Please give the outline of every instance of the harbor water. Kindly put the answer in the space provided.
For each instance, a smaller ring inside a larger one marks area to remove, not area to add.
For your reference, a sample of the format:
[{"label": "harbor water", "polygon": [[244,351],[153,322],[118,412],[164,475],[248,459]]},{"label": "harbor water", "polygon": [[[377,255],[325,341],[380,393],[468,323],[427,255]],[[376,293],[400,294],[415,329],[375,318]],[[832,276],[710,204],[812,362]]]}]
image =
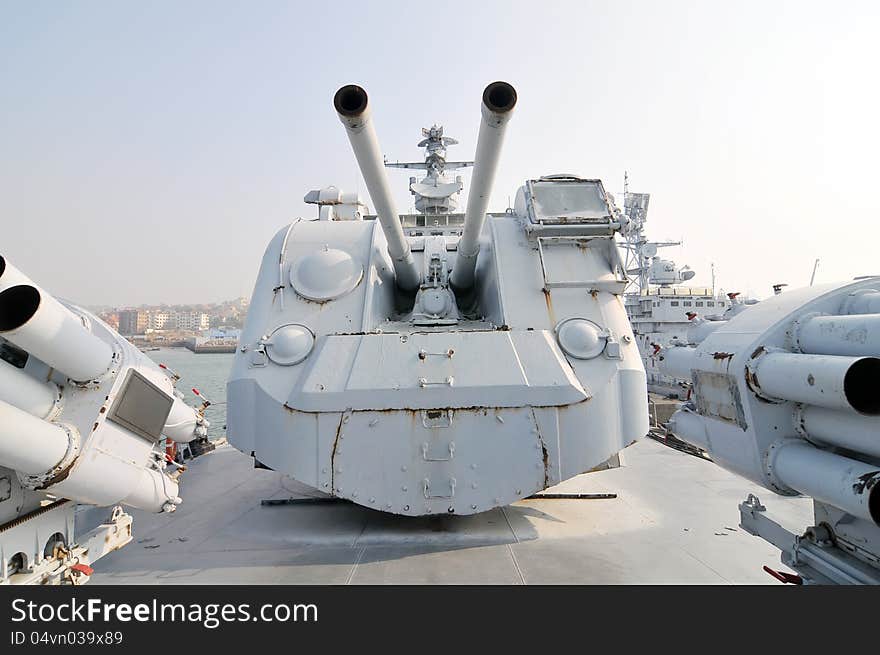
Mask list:
[{"label": "harbor water", "polygon": [[234,354],[196,354],[185,348],[162,348],[156,351],[145,352],[156,364],[163,364],[182,377],[176,387],[182,392],[187,403],[197,407],[201,402],[192,391],[193,386],[212,403],[204,413],[210,424],[208,434],[210,439],[215,440],[225,437],[226,413],[226,381],[234,359]]}]

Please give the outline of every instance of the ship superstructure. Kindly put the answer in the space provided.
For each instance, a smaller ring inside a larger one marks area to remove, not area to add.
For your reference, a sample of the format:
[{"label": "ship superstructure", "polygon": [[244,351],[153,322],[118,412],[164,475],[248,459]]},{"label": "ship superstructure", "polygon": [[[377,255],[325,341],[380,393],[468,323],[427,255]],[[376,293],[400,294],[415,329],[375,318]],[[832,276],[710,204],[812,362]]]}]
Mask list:
[{"label": "ship superstructure", "polygon": [[660,249],[680,245],[681,241],[651,241],[645,231],[650,194],[629,192],[627,179],[624,194],[624,211],[629,221],[623,234],[625,241],[621,244],[625,253],[625,267],[633,282],[625,296],[625,305],[645,367],[649,391],[668,397],[677,398],[686,396],[688,380],[677,378],[661,371],[658,366],[658,354],[661,349],[673,343],[688,343],[688,333],[705,321],[720,320],[732,307],[741,304],[737,294],[726,295],[713,287],[692,287],[684,284],[695,277],[695,273],[687,266],[680,267],[672,260],[660,256]]}]

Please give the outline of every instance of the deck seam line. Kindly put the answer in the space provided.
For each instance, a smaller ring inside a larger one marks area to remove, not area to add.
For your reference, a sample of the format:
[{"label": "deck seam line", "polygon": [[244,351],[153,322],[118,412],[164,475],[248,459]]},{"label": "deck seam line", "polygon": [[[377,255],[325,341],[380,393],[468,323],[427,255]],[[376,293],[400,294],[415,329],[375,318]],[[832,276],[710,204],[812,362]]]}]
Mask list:
[{"label": "deck seam line", "polygon": [[510,531],[516,543],[520,543],[520,542],[507,514],[505,506],[500,507],[502,515],[503,515]]},{"label": "deck seam line", "polygon": [[351,585],[354,576],[360,562],[366,550],[366,546],[362,546],[359,550],[358,554],[346,580],[345,585]]},{"label": "deck seam line", "polygon": [[515,569],[518,575],[520,580],[520,584],[525,585],[527,584],[525,580],[524,575],[519,565],[514,552],[513,553],[512,545],[508,543],[507,545],[507,549],[510,556]]},{"label": "deck seam line", "polygon": [[713,572],[727,584],[732,585],[736,584],[735,582],[729,579],[701,558],[690,551],[688,547],[684,546],[681,546],[681,550],[687,555]]}]

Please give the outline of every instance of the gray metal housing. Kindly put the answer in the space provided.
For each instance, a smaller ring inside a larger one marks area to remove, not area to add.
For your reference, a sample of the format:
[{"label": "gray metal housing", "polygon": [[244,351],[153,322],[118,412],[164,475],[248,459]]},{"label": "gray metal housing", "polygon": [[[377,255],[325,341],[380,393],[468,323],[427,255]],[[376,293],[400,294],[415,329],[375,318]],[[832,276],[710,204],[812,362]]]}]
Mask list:
[{"label": "gray metal housing", "polygon": [[[462,215],[401,217],[405,238],[421,282],[414,296],[399,288],[380,221],[297,221],[279,230],[266,249],[228,386],[228,438],[232,444],[262,463],[320,491],[387,512],[408,515],[476,513],[507,504],[597,466],[648,432],[646,379],[621,298],[626,280],[614,241],[621,217],[599,181],[563,176],[530,181],[519,191],[516,210],[486,216],[480,236],[473,286],[464,293],[448,284],[464,223]],[[537,185],[547,194],[578,199],[578,189],[594,198],[587,214],[578,218],[576,204],[566,215],[548,216],[537,210],[529,191]]]}]

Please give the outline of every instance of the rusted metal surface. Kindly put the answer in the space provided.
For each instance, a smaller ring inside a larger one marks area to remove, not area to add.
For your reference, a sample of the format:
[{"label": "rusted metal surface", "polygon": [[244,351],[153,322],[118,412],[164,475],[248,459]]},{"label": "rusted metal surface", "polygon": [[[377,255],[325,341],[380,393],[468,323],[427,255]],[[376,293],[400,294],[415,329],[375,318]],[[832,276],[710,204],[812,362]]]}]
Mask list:
[{"label": "rusted metal surface", "polygon": [[[464,224],[423,215],[423,229],[401,229],[386,199],[384,179],[376,167],[374,138],[360,139],[361,117],[344,117],[357,157],[382,201],[376,213],[382,226],[371,220],[322,220],[297,222],[295,239],[280,229],[267,248],[229,383],[229,442],[278,470],[322,491],[382,511],[408,515],[473,514],[504,505],[601,464],[648,431],[644,373],[620,297],[626,282],[613,236],[620,227],[619,213],[599,181],[559,175],[524,183],[511,210],[499,215],[468,209]],[[330,248],[363,265],[363,283],[316,308],[305,302],[273,303],[275,295],[295,296],[283,274]],[[303,325],[314,335],[314,348],[300,361],[276,362],[254,358],[264,336],[287,324]],[[572,332],[571,343],[603,346],[586,358],[564,349],[558,327],[560,318],[596,326],[595,332]],[[454,201],[457,183],[428,198],[429,189],[412,184],[418,206],[436,207],[430,200]],[[436,163],[445,143],[437,126],[420,146],[429,149],[425,164]],[[476,176],[495,167],[488,147],[483,168],[476,157]],[[411,261],[419,277],[414,285],[401,280]],[[366,97],[361,90],[349,89],[354,99]]]}]

